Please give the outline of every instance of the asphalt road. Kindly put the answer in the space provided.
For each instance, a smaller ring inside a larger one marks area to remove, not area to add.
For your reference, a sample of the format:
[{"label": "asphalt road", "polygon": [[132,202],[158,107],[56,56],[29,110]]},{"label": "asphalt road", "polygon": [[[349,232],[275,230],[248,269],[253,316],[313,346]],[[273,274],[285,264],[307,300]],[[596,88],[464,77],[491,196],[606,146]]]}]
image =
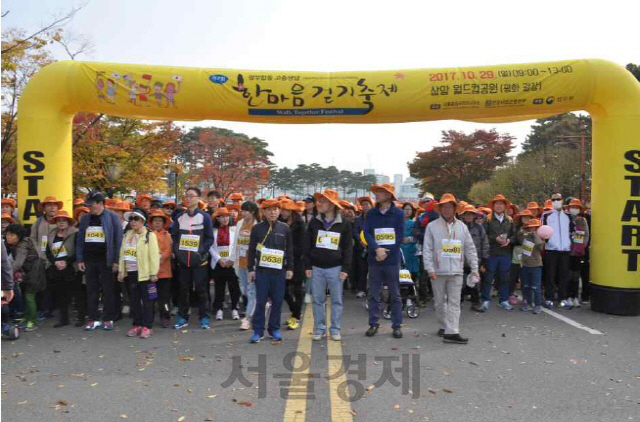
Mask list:
[{"label": "asphalt road", "polygon": [[[384,321],[377,337],[366,338],[367,315],[361,301],[346,293],[341,343],[311,342],[311,309],[305,310],[305,322],[298,331],[285,331],[283,343],[275,345],[266,339],[256,346],[247,343],[251,333],[239,331],[236,321],[213,322],[211,331],[194,326],[181,330],[156,328],[150,340],[126,338],[129,320],[119,321],[114,332],[88,332],[69,326],[53,330],[53,319],[14,342],[2,340],[2,418],[8,421],[227,421],[231,422],[312,421],[522,421],[603,422],[640,421],[640,318],[602,315],[585,308],[557,312],[604,334],[592,334],[545,313],[537,315],[505,311],[494,306],[487,314],[475,314],[465,302],[461,320],[462,334],[471,338],[468,346],[445,344],[435,334],[438,328],[431,303],[416,320],[405,318],[404,339],[392,339],[390,326]],[[244,375],[246,386],[239,379],[225,387],[221,385],[232,375],[234,366]],[[334,365],[349,360],[341,379]]]}]

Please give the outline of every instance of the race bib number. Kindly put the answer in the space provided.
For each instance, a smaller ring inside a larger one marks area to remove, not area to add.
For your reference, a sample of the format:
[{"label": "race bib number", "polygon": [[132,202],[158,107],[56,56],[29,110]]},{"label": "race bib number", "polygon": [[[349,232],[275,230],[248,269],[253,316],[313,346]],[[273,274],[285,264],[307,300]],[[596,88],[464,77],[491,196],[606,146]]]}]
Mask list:
[{"label": "race bib number", "polygon": [[180,239],[179,244],[179,250],[194,252],[198,252],[200,240],[200,236],[194,235],[183,234]]},{"label": "race bib number", "polygon": [[41,239],[41,251],[44,252],[45,252],[47,247],[48,241],[48,237],[46,236],[42,236]]},{"label": "race bib number", "polygon": [[450,239],[442,239],[442,258],[460,258],[462,254],[462,245],[460,240]]},{"label": "race bib number", "polygon": [[229,257],[229,246],[218,246],[216,250],[219,255],[221,259],[228,259]]},{"label": "race bib number", "polygon": [[410,271],[409,270],[403,269],[404,270],[400,270],[399,279],[400,279],[400,283],[413,283],[413,282]]},{"label": "race bib number", "polygon": [[340,239],[340,233],[333,232],[321,230],[319,230],[316,242],[316,247],[321,248],[333,250],[338,250]]},{"label": "race bib number", "polygon": [[374,238],[377,244],[382,246],[387,245],[394,245],[396,242],[396,236],[394,228],[375,228],[374,231]]},{"label": "race bib number", "polygon": [[105,243],[105,235],[102,226],[89,226],[86,231],[85,236],[85,242],[92,243]]},{"label": "race bib number", "polygon": [[56,242],[52,244],[51,251],[55,258],[60,258],[67,257],[67,252],[65,247],[64,246],[63,241],[59,241],[61,242]]},{"label": "race bib number", "polygon": [[282,269],[284,261],[284,251],[275,249],[270,249],[263,246],[261,254],[259,265],[260,267],[276,269]]},{"label": "race bib number", "polygon": [[137,244],[135,245],[126,245],[123,253],[124,255],[124,259],[125,261],[136,262],[137,260]]},{"label": "race bib number", "polygon": [[521,247],[522,249],[522,254],[528,257],[531,257],[534,247],[534,242],[528,240],[524,240]]},{"label": "race bib number", "polygon": [[240,236],[237,238],[238,252],[239,256],[243,257],[247,256],[248,247],[250,239],[249,237],[245,236]]},{"label": "race bib number", "polygon": [[585,232],[583,231],[576,231],[574,234],[574,243],[581,244],[583,244],[585,239]]}]

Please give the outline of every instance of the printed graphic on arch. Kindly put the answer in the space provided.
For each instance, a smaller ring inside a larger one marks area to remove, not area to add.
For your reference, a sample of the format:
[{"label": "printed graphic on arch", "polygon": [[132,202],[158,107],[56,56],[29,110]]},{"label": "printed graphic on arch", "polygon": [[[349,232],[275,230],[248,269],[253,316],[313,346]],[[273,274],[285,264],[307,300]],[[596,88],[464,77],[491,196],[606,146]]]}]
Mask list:
[{"label": "printed graphic on arch", "polygon": [[355,76],[341,77],[337,75],[328,79],[306,78],[302,75],[293,73],[272,74],[262,73],[254,74],[238,74],[236,78],[232,83],[232,89],[242,96],[248,107],[248,114],[255,116],[328,116],[363,115],[369,114],[376,107],[376,103],[398,94],[398,85],[394,82],[373,82],[364,77]]}]

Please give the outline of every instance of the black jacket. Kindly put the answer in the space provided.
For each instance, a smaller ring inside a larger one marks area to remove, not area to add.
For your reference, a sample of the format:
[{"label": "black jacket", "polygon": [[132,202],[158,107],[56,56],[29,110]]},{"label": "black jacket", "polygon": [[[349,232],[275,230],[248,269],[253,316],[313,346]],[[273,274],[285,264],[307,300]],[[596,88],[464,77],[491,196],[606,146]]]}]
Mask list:
[{"label": "black jacket", "polygon": [[[276,220],[272,227],[266,219],[253,227],[251,232],[249,244],[248,257],[248,271],[251,272],[257,269],[261,271],[276,272],[284,270],[293,271],[294,267],[293,241],[290,227],[285,223]],[[259,242],[265,248],[284,251],[283,270],[262,267],[258,265],[261,258],[261,253],[258,249]]]},{"label": "black jacket", "polygon": [[[505,214],[502,222],[492,213],[487,218],[484,224],[484,228],[489,242],[489,256],[506,255],[511,256],[513,246],[517,244],[517,233],[514,221],[510,217]],[[500,234],[505,234],[508,240],[510,240],[509,244],[505,246],[499,244],[496,239]]]},{"label": "black jacket", "polygon": [[[353,237],[352,228],[350,222],[343,220],[339,212],[329,230],[325,230],[321,215],[316,216],[309,224],[305,238],[304,245],[304,253],[305,268],[310,271],[313,266],[324,268],[331,268],[341,266],[341,272],[349,272],[351,266],[353,251]],[[337,249],[317,247],[318,233],[321,230],[339,234],[339,243]]]}]

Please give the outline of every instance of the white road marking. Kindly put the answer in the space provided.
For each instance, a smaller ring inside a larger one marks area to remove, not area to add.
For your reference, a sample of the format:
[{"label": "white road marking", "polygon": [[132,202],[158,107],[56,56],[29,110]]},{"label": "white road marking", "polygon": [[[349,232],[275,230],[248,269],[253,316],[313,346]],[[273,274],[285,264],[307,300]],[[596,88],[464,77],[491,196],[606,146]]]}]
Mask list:
[{"label": "white road marking", "polygon": [[546,308],[543,308],[543,312],[544,312],[566,323],[575,327],[586,331],[590,333],[590,334],[603,335],[604,333],[586,326],[573,320]]}]

